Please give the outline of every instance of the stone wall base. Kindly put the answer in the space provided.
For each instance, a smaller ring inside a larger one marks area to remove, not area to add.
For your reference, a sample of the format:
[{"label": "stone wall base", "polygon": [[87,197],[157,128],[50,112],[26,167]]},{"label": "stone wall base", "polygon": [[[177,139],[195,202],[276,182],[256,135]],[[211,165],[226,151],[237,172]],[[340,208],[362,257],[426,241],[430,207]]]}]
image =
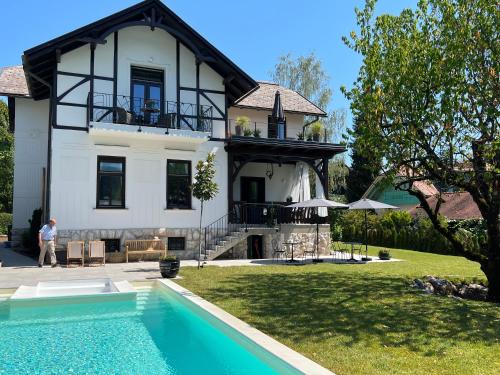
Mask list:
[{"label": "stone wall base", "polygon": [[[168,250],[169,254],[176,255],[181,259],[196,259],[198,254],[199,228],[142,228],[140,229],[96,229],[74,230],[58,230],[58,251],[65,251],[67,241],[85,241],[107,239],[120,239],[120,251],[108,252],[106,256],[106,262],[125,262],[125,240],[151,239],[157,237],[167,242],[169,237],[185,237],[185,250]],[[294,257],[301,258],[305,250],[314,250],[316,245],[316,226],[307,224],[281,225],[278,231],[273,228],[253,228],[249,229],[248,235],[258,235],[263,237],[263,258],[272,258],[274,253],[273,244],[273,238],[280,245],[284,242],[299,242],[300,244],[294,246]],[[234,247],[219,257],[219,259],[247,259],[247,238],[245,238]],[[330,227],[327,223],[319,226],[319,254],[330,254]],[[129,261],[142,260],[158,260],[158,254],[149,254],[147,255],[129,255]],[[13,229],[13,246],[21,246],[22,233],[29,229]]]}]

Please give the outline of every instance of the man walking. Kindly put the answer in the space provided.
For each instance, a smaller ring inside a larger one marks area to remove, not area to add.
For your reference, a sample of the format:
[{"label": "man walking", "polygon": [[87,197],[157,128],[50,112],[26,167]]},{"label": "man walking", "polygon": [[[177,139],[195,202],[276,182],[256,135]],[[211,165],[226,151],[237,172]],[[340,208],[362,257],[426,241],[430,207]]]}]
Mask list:
[{"label": "man walking", "polygon": [[38,264],[39,268],[43,266],[46,254],[48,252],[50,257],[51,265],[52,267],[56,267],[57,263],[55,253],[55,247],[57,231],[56,226],[56,220],[53,218],[51,218],[48,224],[46,224],[40,229],[38,237],[40,250],[40,254]]}]

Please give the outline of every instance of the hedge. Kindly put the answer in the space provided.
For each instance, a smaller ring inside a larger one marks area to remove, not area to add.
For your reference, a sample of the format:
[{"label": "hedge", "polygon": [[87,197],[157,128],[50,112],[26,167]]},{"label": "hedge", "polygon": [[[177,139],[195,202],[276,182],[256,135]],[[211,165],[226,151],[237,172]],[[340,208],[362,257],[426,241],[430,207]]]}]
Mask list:
[{"label": "hedge", "polygon": [[[436,231],[428,218],[413,219],[406,211],[389,211],[382,215],[368,214],[368,244],[378,246],[404,249],[445,254],[454,254],[453,248],[447,239]],[[331,218],[332,230],[332,240],[338,240],[364,242],[365,232],[364,211],[345,211],[341,216]],[[484,232],[484,223],[480,220],[457,223],[458,222],[447,222],[450,228],[457,230],[459,234],[471,248],[477,248],[485,241]]]}]

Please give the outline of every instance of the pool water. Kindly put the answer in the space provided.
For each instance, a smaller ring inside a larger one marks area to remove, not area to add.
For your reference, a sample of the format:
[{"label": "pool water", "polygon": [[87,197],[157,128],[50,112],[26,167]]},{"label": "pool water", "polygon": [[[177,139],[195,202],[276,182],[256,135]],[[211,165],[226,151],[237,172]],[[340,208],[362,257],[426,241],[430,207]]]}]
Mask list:
[{"label": "pool water", "polygon": [[162,288],[141,288],[135,301],[83,300],[39,302],[29,307],[12,305],[8,302],[0,302],[0,374],[202,374],[299,374],[301,373],[176,293]]}]

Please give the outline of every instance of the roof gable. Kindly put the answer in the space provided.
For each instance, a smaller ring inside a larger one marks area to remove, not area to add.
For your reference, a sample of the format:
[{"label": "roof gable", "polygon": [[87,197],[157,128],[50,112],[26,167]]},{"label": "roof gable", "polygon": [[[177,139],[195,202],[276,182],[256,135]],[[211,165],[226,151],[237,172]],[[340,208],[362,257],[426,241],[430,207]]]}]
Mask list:
[{"label": "roof gable", "polygon": [[103,43],[105,38],[113,32],[125,27],[142,25],[150,27],[163,29],[171,34],[194,53],[197,59],[207,64],[225,79],[228,89],[228,97],[231,102],[257,86],[256,82],[236,65],[167,7],[160,0],[146,0],[133,6],[32,48],[25,51],[23,57],[23,63],[27,76],[30,93],[36,99],[48,98],[49,89],[43,82],[52,83],[55,66],[59,55],[70,51],[89,43]]}]

